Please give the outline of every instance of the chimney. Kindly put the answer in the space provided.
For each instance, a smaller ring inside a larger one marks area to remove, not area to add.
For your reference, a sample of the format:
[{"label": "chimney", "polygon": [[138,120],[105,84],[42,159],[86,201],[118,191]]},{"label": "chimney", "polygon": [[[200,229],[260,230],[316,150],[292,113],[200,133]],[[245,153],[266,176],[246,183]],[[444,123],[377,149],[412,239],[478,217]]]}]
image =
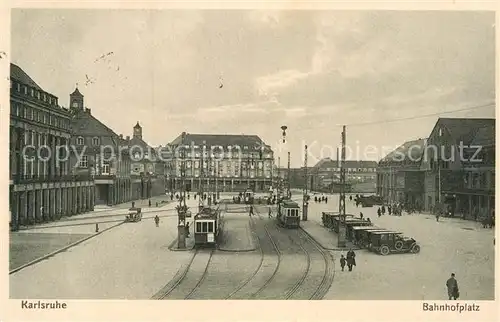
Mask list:
[{"label": "chimney", "polygon": [[85,108],[85,112],[89,114],[91,114],[91,109],[87,108]]},{"label": "chimney", "polygon": [[123,139],[123,134],[121,134],[119,135],[120,139]]},{"label": "chimney", "polygon": [[130,141],[130,136],[126,136],[126,140],[129,141]]}]

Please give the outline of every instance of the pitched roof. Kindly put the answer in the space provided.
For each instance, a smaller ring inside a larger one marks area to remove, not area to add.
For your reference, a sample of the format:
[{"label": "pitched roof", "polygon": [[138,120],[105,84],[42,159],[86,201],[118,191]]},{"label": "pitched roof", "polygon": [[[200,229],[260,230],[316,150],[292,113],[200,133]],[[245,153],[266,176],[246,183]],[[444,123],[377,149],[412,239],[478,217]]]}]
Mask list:
[{"label": "pitched roof", "polygon": [[439,118],[435,126],[441,125],[445,127],[449,132],[451,136],[457,143],[461,142],[465,145],[469,145],[475,137],[477,131],[482,128],[486,127],[490,127],[495,125],[495,119],[477,118]]},{"label": "pitched roof", "polygon": [[78,88],[79,87],[76,87],[73,93],[70,94],[70,96],[79,96],[83,97],[83,96],[80,92]]},{"label": "pitched roof", "polygon": [[426,139],[420,139],[408,141],[403,144],[380,160],[379,164],[390,163],[397,163],[405,161],[409,162],[420,163],[422,155],[424,151]]},{"label": "pitched roof", "polygon": [[103,142],[103,144],[107,143],[117,145],[126,145],[126,140],[119,141],[119,135],[117,134],[111,129],[88,112],[79,110],[77,111],[73,110],[73,116],[71,120],[71,125],[72,131],[75,135],[90,136],[101,136],[110,138],[110,142]]},{"label": "pitched roof", "polygon": [[44,91],[27,73],[18,66],[12,63],[10,65],[10,76],[11,78],[16,80],[31,87],[33,87],[41,91]]},{"label": "pitched roof", "polygon": [[264,145],[268,150],[271,147],[267,145],[256,135],[214,134],[199,134],[183,133],[171,142],[171,145],[178,145],[182,143],[182,137],[184,134],[184,144],[188,145],[192,144],[200,146],[205,142],[206,146],[221,146],[225,147],[230,146],[238,146],[242,147],[246,146],[250,149],[254,148],[255,150],[259,149]]},{"label": "pitched roof", "polygon": [[494,124],[490,126],[485,126],[481,128],[478,129],[471,143],[471,145],[478,146],[494,146],[496,142],[495,135],[495,124]]},{"label": "pitched roof", "polygon": [[[375,161],[363,160],[345,160],[344,165],[347,168],[355,168],[353,169],[362,168],[376,168],[377,166],[377,162]],[[339,167],[338,160],[333,160],[330,158],[325,158],[321,160],[312,168],[320,168],[335,167]]]}]

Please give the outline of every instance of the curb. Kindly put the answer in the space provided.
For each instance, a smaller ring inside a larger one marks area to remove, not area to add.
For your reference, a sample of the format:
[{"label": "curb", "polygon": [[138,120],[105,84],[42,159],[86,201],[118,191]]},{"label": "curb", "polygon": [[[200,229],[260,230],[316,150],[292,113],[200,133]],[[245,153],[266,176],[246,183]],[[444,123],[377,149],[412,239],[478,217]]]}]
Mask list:
[{"label": "curb", "polygon": [[121,222],[117,224],[107,228],[101,231],[84,238],[77,241],[69,245],[63,247],[48,254],[38,258],[21,266],[10,271],[9,270],[9,275],[10,275],[19,271],[25,268],[33,265],[39,262],[49,258],[59,253],[67,250],[81,243],[99,235],[111,229],[119,226],[125,223]]},{"label": "curb", "polygon": [[218,250],[225,252],[232,252],[236,253],[251,252],[257,250],[257,248],[247,249],[228,249],[218,248]]},{"label": "curb", "polygon": [[169,250],[172,251],[188,251],[193,250],[195,245],[194,244],[190,247],[187,247],[183,249],[177,249],[175,245],[177,241],[177,238],[175,238],[170,244],[168,247]]},{"label": "curb", "polygon": [[[75,219],[66,221],[58,221],[62,225],[39,226],[33,225],[35,226],[23,227],[17,231],[26,231],[38,229],[42,229],[57,228],[73,226],[93,225],[97,223],[102,224],[100,223],[122,222],[124,219],[114,219],[106,221],[89,222],[79,223],[71,223],[71,221],[85,220],[89,220],[101,218],[112,217],[124,216],[128,214],[123,214],[107,216],[91,217],[79,219]],[[171,214],[159,216],[160,218],[177,216]],[[155,217],[146,217],[148,218],[143,218],[143,220],[151,219]],[[154,213],[152,212],[146,212],[145,214]]]},{"label": "curb", "polygon": [[326,247],[314,237],[307,231],[303,228],[300,226],[298,227],[304,232],[324,249],[326,250],[337,251],[344,251],[350,249],[356,250],[360,250],[363,248],[355,247],[342,247],[330,248]]}]

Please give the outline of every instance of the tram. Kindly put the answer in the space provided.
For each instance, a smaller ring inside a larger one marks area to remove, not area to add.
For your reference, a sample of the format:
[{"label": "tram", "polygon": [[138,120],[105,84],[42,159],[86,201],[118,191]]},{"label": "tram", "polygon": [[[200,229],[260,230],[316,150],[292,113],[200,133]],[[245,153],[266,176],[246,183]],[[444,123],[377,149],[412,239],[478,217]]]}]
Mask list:
[{"label": "tram", "polygon": [[243,196],[245,205],[246,204],[253,204],[254,202],[255,195],[253,191],[250,189],[245,189]]},{"label": "tram", "polygon": [[298,228],[300,224],[300,207],[297,202],[288,199],[284,199],[279,203],[278,208],[277,219],[280,226],[288,228]]},{"label": "tram", "polygon": [[222,235],[223,227],[223,221],[219,210],[214,208],[204,206],[194,217],[194,227],[195,245],[196,247],[207,246],[214,246],[214,247],[218,244],[219,240]]}]

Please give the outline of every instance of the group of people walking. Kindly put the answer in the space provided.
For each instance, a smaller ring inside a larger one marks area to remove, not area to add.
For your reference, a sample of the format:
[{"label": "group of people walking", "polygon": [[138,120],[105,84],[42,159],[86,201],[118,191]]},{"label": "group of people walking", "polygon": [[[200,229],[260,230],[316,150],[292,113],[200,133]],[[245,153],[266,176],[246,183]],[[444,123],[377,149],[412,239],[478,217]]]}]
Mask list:
[{"label": "group of people walking", "polygon": [[322,202],[328,203],[328,197],[324,196],[319,196],[321,197],[315,196],[314,199],[314,201],[318,203],[319,201],[319,203]]},{"label": "group of people walking", "polygon": [[352,248],[348,251],[345,258],[343,254],[342,254],[340,258],[341,271],[342,270],[343,272],[346,265],[346,263],[348,267],[348,271],[352,271],[354,265],[355,267],[356,265],[356,261],[355,259],[356,255]]}]

